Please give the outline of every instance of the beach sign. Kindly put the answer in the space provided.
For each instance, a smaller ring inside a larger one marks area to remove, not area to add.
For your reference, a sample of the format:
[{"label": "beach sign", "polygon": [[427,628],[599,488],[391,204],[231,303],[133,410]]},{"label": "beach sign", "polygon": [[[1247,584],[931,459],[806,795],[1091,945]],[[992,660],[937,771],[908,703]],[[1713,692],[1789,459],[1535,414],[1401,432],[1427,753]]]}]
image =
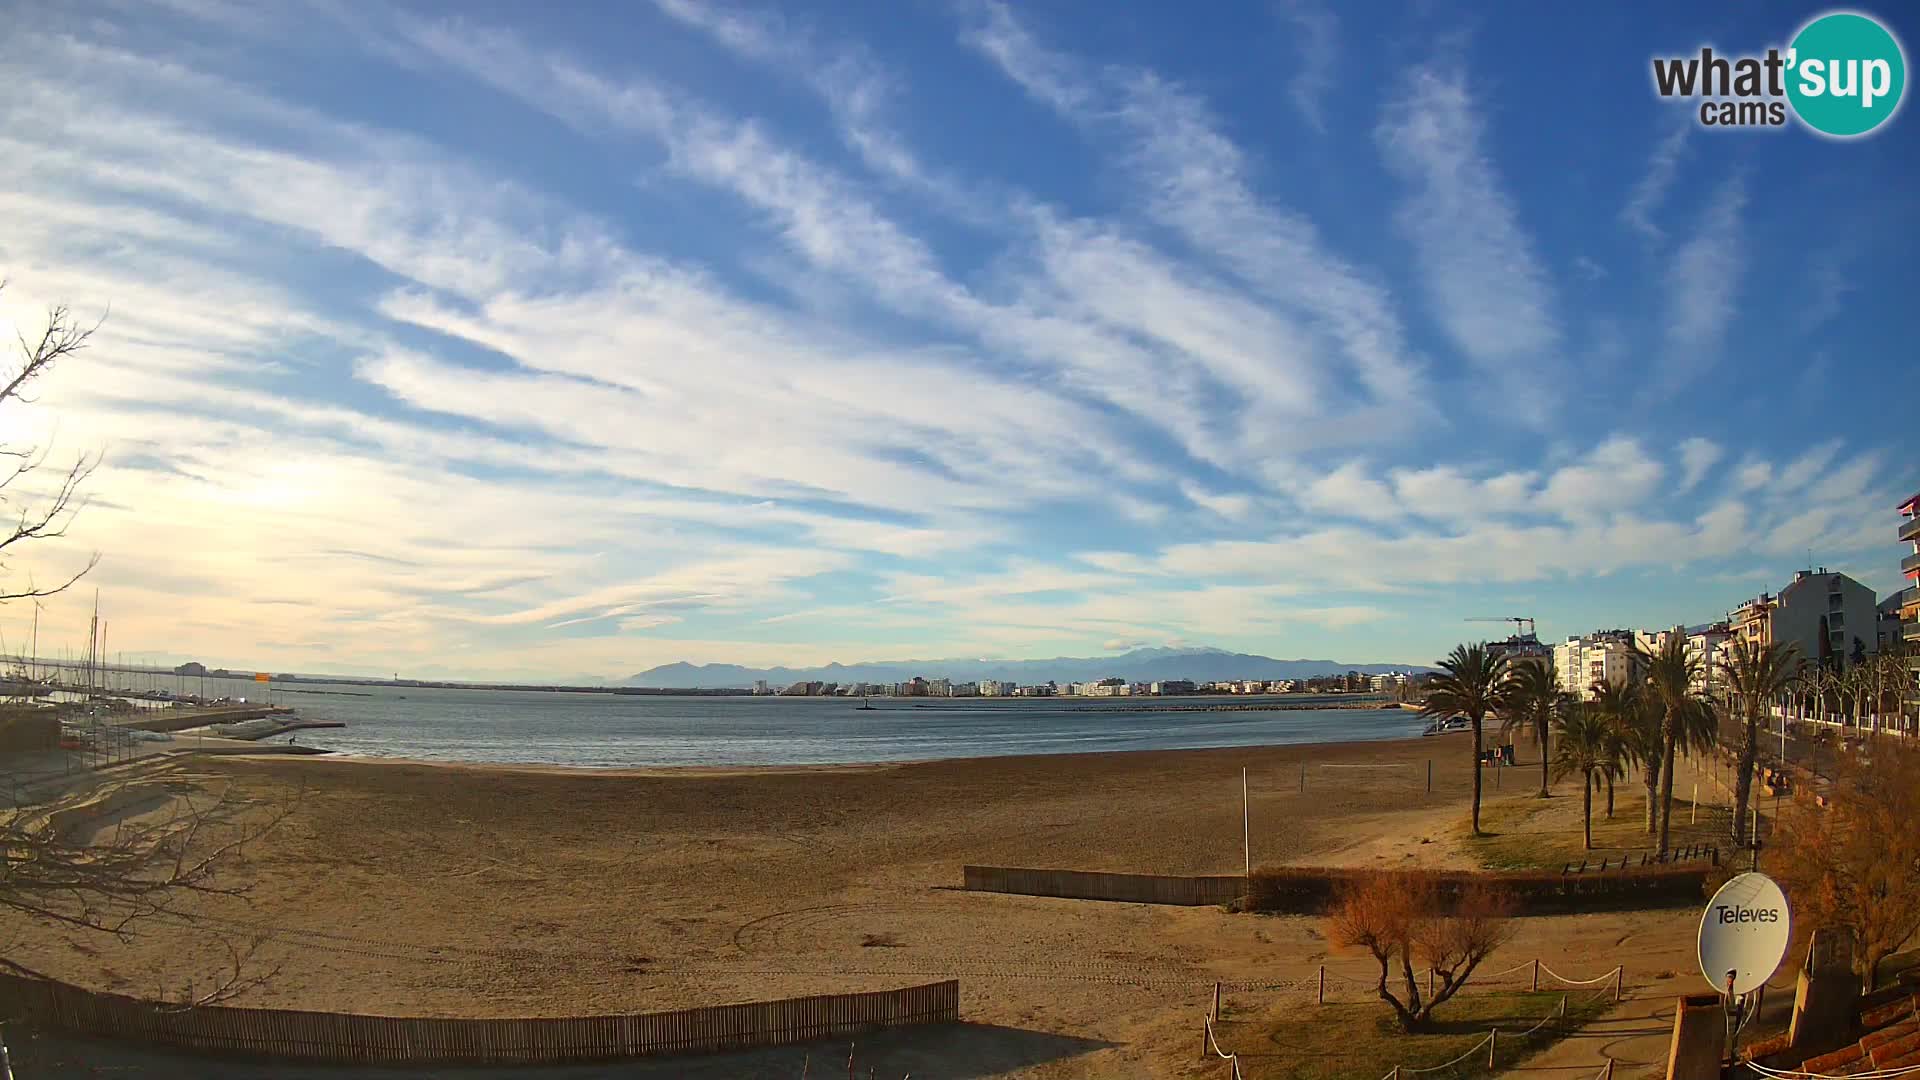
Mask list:
[{"label": "beach sign", "polygon": [[1744,995],[1757,989],[1773,975],[1786,954],[1790,937],[1790,914],[1784,893],[1772,879],[1754,871],[1733,877],[1715,893],[1705,909],[1699,928],[1697,945],[1700,967],[1707,981],[1721,994]]}]

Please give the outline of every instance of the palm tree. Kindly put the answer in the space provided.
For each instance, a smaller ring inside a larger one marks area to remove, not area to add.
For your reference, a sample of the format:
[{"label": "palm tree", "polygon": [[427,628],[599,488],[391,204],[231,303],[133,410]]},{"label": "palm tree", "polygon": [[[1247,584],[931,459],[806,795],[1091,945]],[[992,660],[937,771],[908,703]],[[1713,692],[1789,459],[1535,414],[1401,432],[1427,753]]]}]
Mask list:
[{"label": "palm tree", "polygon": [[1757,759],[1760,723],[1774,702],[1801,682],[1803,665],[1795,645],[1779,643],[1763,645],[1756,641],[1734,641],[1725,664],[1727,697],[1735,718],[1741,725],[1740,765],[1736,779],[1732,835],[1736,846],[1744,846],[1746,818]]},{"label": "palm tree", "polygon": [[1591,824],[1593,787],[1603,777],[1610,776],[1618,770],[1620,758],[1620,736],[1607,717],[1587,703],[1572,703],[1570,707],[1556,710],[1552,721],[1559,738],[1553,760],[1554,773],[1559,778],[1578,772],[1583,778],[1583,842],[1585,851],[1593,849]]},{"label": "palm tree", "polygon": [[1530,658],[1511,664],[1500,688],[1497,710],[1502,720],[1501,733],[1503,737],[1515,730],[1530,730],[1537,742],[1542,756],[1539,798],[1547,798],[1549,794],[1549,737],[1555,719],[1571,702],[1571,697],[1560,688],[1560,680],[1551,656],[1537,659]]},{"label": "palm tree", "polygon": [[1473,735],[1474,776],[1471,813],[1472,834],[1479,837],[1482,782],[1480,761],[1483,750],[1483,722],[1496,708],[1507,668],[1507,657],[1494,655],[1484,642],[1458,645],[1447,657],[1439,661],[1441,673],[1429,678],[1427,695],[1421,707],[1420,714],[1440,719],[1464,716],[1470,721]]},{"label": "palm tree", "polygon": [[1680,750],[1693,750],[1712,743],[1716,721],[1708,704],[1693,688],[1701,673],[1700,660],[1688,654],[1685,636],[1677,632],[1668,635],[1656,653],[1644,654],[1647,699],[1660,717],[1661,726],[1659,855],[1664,856],[1670,849],[1672,795],[1676,754]]},{"label": "palm tree", "polygon": [[1621,763],[1638,769],[1646,794],[1646,833],[1651,837],[1658,829],[1658,795],[1662,742],[1659,718],[1648,706],[1642,682],[1629,678],[1595,683],[1591,707],[1611,728],[1617,741]]}]

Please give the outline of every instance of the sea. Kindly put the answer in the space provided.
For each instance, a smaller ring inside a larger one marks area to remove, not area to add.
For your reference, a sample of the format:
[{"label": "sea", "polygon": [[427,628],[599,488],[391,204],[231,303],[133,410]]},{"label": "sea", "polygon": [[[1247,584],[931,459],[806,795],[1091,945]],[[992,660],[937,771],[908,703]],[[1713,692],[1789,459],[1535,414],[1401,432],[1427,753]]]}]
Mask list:
[{"label": "sea", "polygon": [[[345,728],[300,730],[291,738],[341,754],[456,762],[545,764],[586,767],[754,766],[871,763],[992,756],[1376,741],[1417,736],[1425,722],[1407,710],[1345,708],[1227,711],[1157,711],[1150,705],[1250,704],[1247,697],[1168,698],[1135,703],[1120,699],[871,699],[872,710],[861,710],[859,699],[732,696],[668,696],[302,683],[298,688],[272,684],[271,703],[293,707],[302,719],[344,722]],[[160,684],[171,690],[267,700],[267,684],[190,679],[177,689],[170,677]],[[1332,699],[1289,695],[1288,704],[1306,705]]]}]

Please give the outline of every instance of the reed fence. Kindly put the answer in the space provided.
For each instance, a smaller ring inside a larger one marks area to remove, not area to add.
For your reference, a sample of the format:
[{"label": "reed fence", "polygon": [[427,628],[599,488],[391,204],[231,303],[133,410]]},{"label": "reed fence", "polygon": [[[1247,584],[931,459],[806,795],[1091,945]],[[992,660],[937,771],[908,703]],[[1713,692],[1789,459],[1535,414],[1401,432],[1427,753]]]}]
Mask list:
[{"label": "reed fence", "polygon": [[85,1035],[133,1040],[202,1051],[340,1063],[541,1064],[702,1053],[797,1043],[885,1028],[958,1021],[959,987],[954,980],[890,990],[752,1002],[655,1013],[577,1017],[484,1019],[399,1017],[220,1006],[187,1008],[84,989],[63,983],[0,973],[0,1007],[8,1019]]},{"label": "reed fence", "polygon": [[962,871],[965,890],[1065,898],[1185,906],[1205,906],[1231,903],[1247,895],[1247,879],[1240,875],[1198,876],[1174,876],[966,865]]}]

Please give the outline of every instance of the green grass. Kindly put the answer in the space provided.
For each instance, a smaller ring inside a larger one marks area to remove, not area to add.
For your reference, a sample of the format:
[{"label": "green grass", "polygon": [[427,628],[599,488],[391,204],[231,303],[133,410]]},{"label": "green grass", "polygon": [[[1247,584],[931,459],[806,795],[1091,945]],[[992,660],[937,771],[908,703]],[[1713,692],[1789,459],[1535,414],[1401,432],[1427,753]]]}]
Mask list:
[{"label": "green grass", "polygon": [[[1431,1031],[1403,1034],[1385,1003],[1276,1006],[1266,1015],[1216,1024],[1222,1046],[1239,1053],[1248,1080],[1377,1080],[1397,1066],[1426,1069],[1450,1061],[1483,1040],[1491,1027],[1503,1031],[1497,1042],[1496,1069],[1508,1069],[1606,1011],[1612,1005],[1609,994],[1589,991],[1567,997],[1567,1019],[1552,1021],[1523,1041],[1519,1034],[1556,1010],[1563,996],[1557,992],[1495,992],[1476,995],[1470,987],[1436,1011]],[[1453,1068],[1427,1076],[1438,1080],[1487,1075],[1485,1047]]]},{"label": "green grass", "polygon": [[[1464,839],[1466,849],[1487,869],[1560,869],[1568,863],[1578,865],[1583,859],[1595,867],[1605,858],[1617,864],[1623,854],[1638,862],[1640,855],[1655,851],[1657,838],[1644,832],[1645,798],[1642,789],[1617,786],[1615,816],[1610,820],[1604,816],[1604,793],[1595,794],[1592,851],[1583,850],[1578,783],[1577,779],[1555,785],[1553,798],[1512,797],[1484,802],[1482,810],[1482,837]],[[1729,821],[1727,808],[1701,803],[1691,825],[1685,794],[1677,789],[1671,843],[1677,849],[1699,844],[1720,846],[1724,860],[1728,854]]]}]

